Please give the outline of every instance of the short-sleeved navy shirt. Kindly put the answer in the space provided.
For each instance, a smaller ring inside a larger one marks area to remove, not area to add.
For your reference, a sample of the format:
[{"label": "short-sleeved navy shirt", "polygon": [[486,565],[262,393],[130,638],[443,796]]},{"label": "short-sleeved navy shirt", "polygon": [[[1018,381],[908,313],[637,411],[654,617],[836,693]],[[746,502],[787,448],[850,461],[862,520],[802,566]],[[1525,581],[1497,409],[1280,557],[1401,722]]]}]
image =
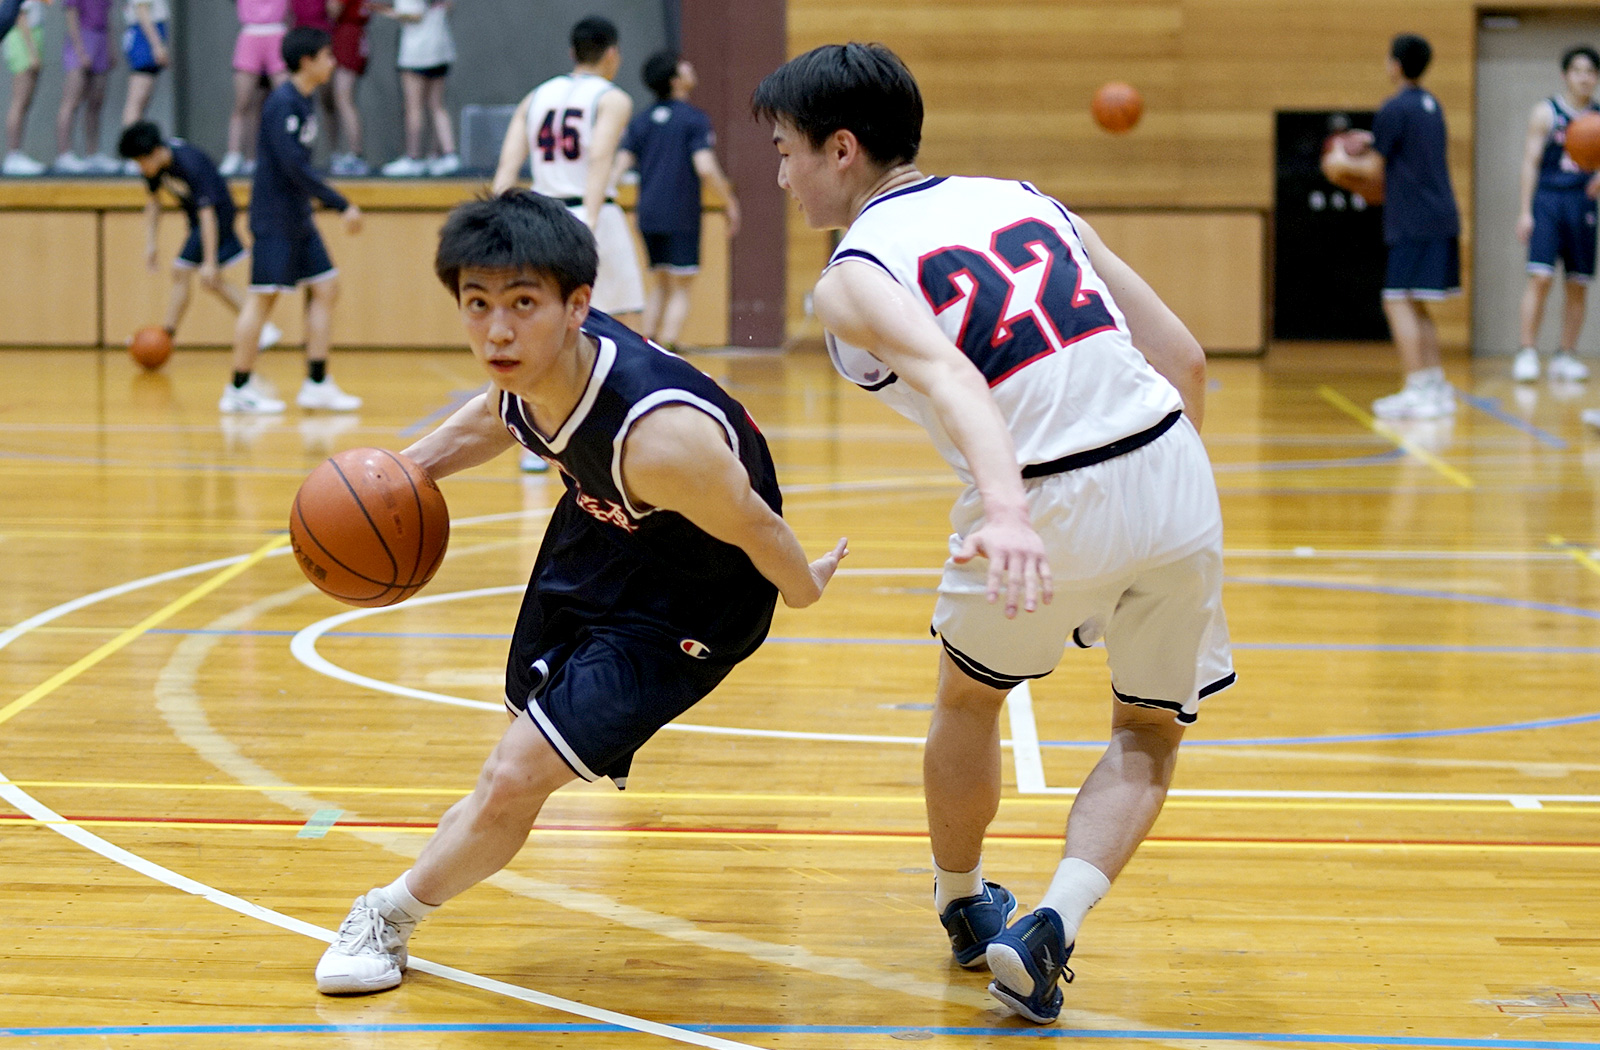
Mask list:
[{"label": "short-sleeved navy shirt", "polygon": [[172,155],[171,162],[153,177],[145,179],[152,196],[164,188],[174,197],[185,212],[191,229],[198,229],[200,209],[208,206],[214,209],[220,236],[225,236],[234,229],[236,206],[227,184],[213,161],[202,151],[181,139],[171,139],[166,143]]},{"label": "short-sleeved navy shirt", "polygon": [[697,151],[713,147],[714,133],[708,115],[684,101],[670,100],[656,104],[632,118],[621,146],[636,157],[641,179],[636,216],[641,233],[698,232],[701,219],[701,185],[692,158]]},{"label": "short-sleeved navy shirt", "polygon": [[1460,236],[1460,219],[1450,180],[1447,159],[1447,131],[1442,107],[1432,94],[1415,85],[1408,85],[1384,103],[1373,122],[1374,147],[1385,159],[1384,238],[1389,245],[1405,239],[1428,239]]}]

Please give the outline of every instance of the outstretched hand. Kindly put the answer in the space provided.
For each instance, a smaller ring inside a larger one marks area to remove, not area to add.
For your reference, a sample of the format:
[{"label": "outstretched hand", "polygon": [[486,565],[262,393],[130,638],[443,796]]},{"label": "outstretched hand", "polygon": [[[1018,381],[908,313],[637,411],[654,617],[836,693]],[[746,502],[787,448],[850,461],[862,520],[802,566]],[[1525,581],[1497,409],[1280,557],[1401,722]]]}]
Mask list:
[{"label": "outstretched hand", "polygon": [[1005,597],[1005,616],[1015,618],[1019,608],[1019,598],[1023,611],[1034,612],[1040,603],[1049,604],[1053,597],[1053,582],[1042,539],[1026,522],[985,521],[982,526],[967,536],[960,550],[951,560],[963,565],[977,556],[988,558],[987,597],[991,603],[997,602],[1003,590]]},{"label": "outstretched hand", "polygon": [[785,605],[793,608],[803,608],[815,603],[820,597],[837,570],[839,564],[848,554],[848,540],[846,536],[828,553],[808,564],[815,592],[803,595],[783,594]]}]

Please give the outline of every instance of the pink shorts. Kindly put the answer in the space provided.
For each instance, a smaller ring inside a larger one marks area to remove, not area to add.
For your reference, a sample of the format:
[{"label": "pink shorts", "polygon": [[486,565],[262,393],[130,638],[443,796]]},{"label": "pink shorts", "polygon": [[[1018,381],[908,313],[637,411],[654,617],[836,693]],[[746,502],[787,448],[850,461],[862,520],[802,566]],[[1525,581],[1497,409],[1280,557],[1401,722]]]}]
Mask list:
[{"label": "pink shorts", "polygon": [[232,68],[239,72],[270,76],[285,73],[287,69],[281,53],[281,48],[284,32],[281,28],[269,33],[252,32],[247,28],[239,33],[232,59]]}]

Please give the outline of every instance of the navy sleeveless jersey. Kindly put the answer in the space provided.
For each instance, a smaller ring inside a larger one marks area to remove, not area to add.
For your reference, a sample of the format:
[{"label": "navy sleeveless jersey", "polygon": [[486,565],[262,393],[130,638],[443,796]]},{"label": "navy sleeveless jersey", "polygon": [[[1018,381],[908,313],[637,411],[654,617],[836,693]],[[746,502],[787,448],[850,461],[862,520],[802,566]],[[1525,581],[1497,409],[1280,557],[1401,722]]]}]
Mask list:
[{"label": "navy sleeveless jersey", "polygon": [[633,505],[622,484],[620,455],[631,427],[648,412],[665,405],[686,404],[706,413],[720,424],[760,498],[781,514],[781,496],[767,443],[743,407],[711,379],[684,360],[657,347],[605,314],[592,309],[582,329],[599,347],[589,381],[573,413],[553,436],[539,433],[525,401],[502,390],[498,414],[518,442],[558,466],[567,490],[552,516],[527,595],[523,620],[539,638],[519,638],[514,648],[532,656],[586,628],[615,627],[671,636],[674,644],[693,640],[718,659],[740,659],[764,640],[778,592],[739,548],[712,537],[678,513]]},{"label": "navy sleeveless jersey", "polygon": [[1548,101],[1553,114],[1552,126],[1540,158],[1537,188],[1551,190],[1584,190],[1593,173],[1583,171],[1565,152],[1566,129],[1570,122],[1582,112],[1600,112],[1600,107],[1592,103],[1582,111],[1572,109],[1563,98],[1551,97]]}]

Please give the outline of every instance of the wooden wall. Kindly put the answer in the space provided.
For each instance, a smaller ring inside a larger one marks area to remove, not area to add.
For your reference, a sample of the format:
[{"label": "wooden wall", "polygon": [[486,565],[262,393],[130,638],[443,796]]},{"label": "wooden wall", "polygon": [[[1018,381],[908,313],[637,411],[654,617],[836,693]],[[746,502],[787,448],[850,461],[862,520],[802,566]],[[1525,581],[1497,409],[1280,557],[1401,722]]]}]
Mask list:
[{"label": "wooden wall", "polygon": [[[894,49],[918,77],[927,107],[921,163],[927,172],[1026,178],[1079,211],[1134,209],[1105,240],[1137,266],[1157,224],[1138,220],[1138,210],[1272,209],[1275,110],[1375,107],[1392,91],[1384,69],[1389,41],[1397,32],[1419,32],[1431,41],[1436,56],[1424,82],[1441,100],[1449,120],[1451,169],[1467,226],[1462,256],[1469,260],[1474,56],[1477,5],[1468,0],[1014,0],[789,0],[789,49],[795,55],[821,44],[851,40],[881,42]],[[1132,82],[1145,96],[1146,114],[1134,132],[1116,137],[1097,129],[1087,107],[1094,88],[1113,78]],[[804,318],[804,301],[828,242],[794,215],[790,227],[790,313],[801,335],[815,330]],[[1438,311],[1444,337],[1464,346],[1469,311],[1459,299]],[[1511,0],[1492,8],[1585,6],[1578,0],[1536,3]],[[1212,256],[1211,264],[1233,267],[1236,260]]]}]

